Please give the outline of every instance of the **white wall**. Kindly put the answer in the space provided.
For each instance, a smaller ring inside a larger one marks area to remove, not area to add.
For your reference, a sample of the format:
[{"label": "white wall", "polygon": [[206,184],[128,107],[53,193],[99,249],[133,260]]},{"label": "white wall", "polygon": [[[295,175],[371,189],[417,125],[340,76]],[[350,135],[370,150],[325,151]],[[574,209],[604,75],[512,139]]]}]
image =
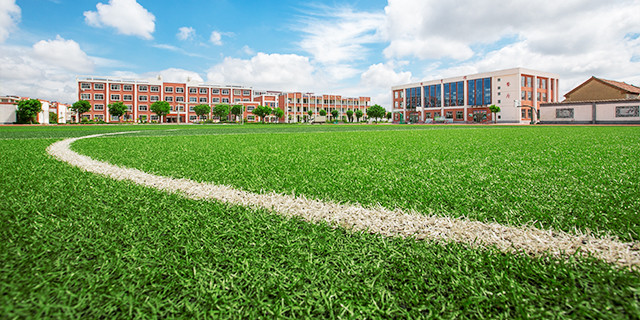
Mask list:
[{"label": "white wall", "polygon": [[16,116],[16,105],[10,104],[0,104],[0,124],[11,124],[15,123],[17,119]]}]

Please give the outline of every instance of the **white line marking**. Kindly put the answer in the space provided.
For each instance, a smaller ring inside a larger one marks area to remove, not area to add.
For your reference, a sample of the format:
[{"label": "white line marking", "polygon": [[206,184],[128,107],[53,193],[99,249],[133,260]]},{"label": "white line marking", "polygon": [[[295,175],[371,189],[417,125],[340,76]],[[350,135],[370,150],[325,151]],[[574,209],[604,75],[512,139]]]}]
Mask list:
[{"label": "white line marking", "polygon": [[409,213],[399,209],[391,210],[380,207],[376,208],[365,208],[360,205],[351,205],[328,202],[274,193],[262,194],[251,193],[226,186],[198,182],[186,179],[177,179],[149,174],[136,169],[119,167],[105,162],[98,161],[72,151],[69,145],[78,140],[116,134],[135,133],[132,132],[98,134],[62,140],[54,143],[47,148],[47,152],[58,159],[89,172],[98,174],[118,180],[123,180],[169,192],[182,194],[188,198],[214,200],[241,206],[267,209],[288,217],[298,217],[310,222],[323,222],[355,231],[361,231],[383,235],[459,242],[478,247],[494,246],[501,251],[511,253],[523,252],[535,256],[550,254],[554,256],[579,255],[589,255],[616,265],[636,269],[640,266],[640,242],[620,242],[614,237],[602,238],[586,234],[570,234],[562,231],[544,230],[530,226],[520,227],[506,226],[496,223],[487,223],[455,218],[428,216],[413,212]]}]

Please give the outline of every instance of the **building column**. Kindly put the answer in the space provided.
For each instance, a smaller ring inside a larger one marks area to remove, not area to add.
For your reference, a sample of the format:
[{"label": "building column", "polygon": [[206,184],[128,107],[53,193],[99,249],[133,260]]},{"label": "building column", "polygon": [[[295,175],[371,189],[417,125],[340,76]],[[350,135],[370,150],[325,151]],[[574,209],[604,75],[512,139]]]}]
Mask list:
[{"label": "building column", "polygon": [[533,77],[532,90],[532,111],[531,120],[534,124],[535,123],[537,119],[536,114],[537,116],[537,111],[538,107],[537,106],[538,102],[537,98],[538,78],[535,74]]},{"label": "building column", "polygon": [[[468,81],[465,76],[465,78],[463,80],[463,96],[464,108],[463,115],[464,123],[466,124],[468,121],[468,114],[467,116],[468,110]],[[493,85],[493,80],[492,83]]]}]

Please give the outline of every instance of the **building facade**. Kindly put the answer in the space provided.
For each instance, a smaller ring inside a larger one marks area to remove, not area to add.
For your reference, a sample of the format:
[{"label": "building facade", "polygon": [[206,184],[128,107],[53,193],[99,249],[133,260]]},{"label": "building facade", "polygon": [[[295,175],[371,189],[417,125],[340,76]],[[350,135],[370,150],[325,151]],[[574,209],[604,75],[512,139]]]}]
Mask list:
[{"label": "building facade", "polygon": [[[488,122],[495,121],[499,123],[527,123],[536,122],[539,117],[539,112],[541,103],[557,102],[559,97],[559,76],[556,74],[521,68],[502,70],[420,82],[392,87],[392,104],[394,122],[426,123],[438,122],[461,123]],[[493,104],[501,109],[494,120],[489,108]]]},{"label": "building facade", "polygon": [[[370,101],[369,97],[350,98],[334,95],[325,95],[319,96],[297,92],[291,93],[276,91],[254,91],[251,87],[212,85],[188,81],[184,83],[164,82],[160,77],[155,81],[135,80],[87,76],[77,78],[78,100],[88,100],[92,107],[90,111],[81,116],[86,119],[110,122],[145,122],[190,123],[214,118],[212,113],[199,119],[194,110],[195,105],[206,104],[213,108],[217,104],[240,105],[244,107],[243,119],[250,122],[256,122],[261,120],[252,113],[253,109],[259,105],[264,105],[284,110],[284,116],[276,121],[285,122],[304,122],[306,111],[311,110],[316,114],[323,108],[329,113],[334,109],[339,110],[341,116],[345,114],[347,109],[362,109],[366,111]],[[171,110],[167,116],[161,119],[150,110],[150,105],[157,101],[166,101],[170,104]],[[127,113],[124,117],[111,116],[108,111],[108,105],[115,102],[122,102],[129,108]]]},{"label": "building facade", "polygon": [[541,105],[541,123],[546,124],[640,124],[640,87],[617,81],[603,79],[592,77],[572,90],[565,94],[565,100],[560,103],[547,103]]}]

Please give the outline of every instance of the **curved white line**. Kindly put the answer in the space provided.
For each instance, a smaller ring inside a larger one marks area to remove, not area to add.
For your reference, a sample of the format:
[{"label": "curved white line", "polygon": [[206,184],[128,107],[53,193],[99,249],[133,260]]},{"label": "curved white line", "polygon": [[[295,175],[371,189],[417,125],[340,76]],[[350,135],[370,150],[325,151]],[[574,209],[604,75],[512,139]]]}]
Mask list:
[{"label": "curved white line", "polygon": [[62,140],[54,143],[47,148],[47,152],[60,160],[87,171],[119,180],[126,180],[141,185],[173,193],[180,193],[189,198],[214,200],[247,207],[262,208],[290,217],[299,217],[310,222],[328,222],[330,225],[387,236],[397,236],[424,239],[451,241],[477,246],[495,247],[504,252],[515,253],[522,252],[533,255],[551,254],[555,256],[579,254],[584,256],[589,255],[613,264],[637,269],[640,264],[640,242],[619,242],[615,237],[601,238],[583,234],[575,235],[560,231],[542,230],[531,226],[521,227],[506,226],[496,223],[486,223],[455,218],[428,216],[413,212],[410,214],[402,210],[389,210],[381,207],[375,208],[364,208],[360,205],[351,205],[328,202],[274,193],[262,194],[251,193],[226,186],[197,182],[186,179],[177,179],[149,174],[136,169],[119,167],[105,162],[98,161],[70,150],[70,144],[77,140],[115,134],[132,133],[122,132],[120,133],[99,134]]}]

